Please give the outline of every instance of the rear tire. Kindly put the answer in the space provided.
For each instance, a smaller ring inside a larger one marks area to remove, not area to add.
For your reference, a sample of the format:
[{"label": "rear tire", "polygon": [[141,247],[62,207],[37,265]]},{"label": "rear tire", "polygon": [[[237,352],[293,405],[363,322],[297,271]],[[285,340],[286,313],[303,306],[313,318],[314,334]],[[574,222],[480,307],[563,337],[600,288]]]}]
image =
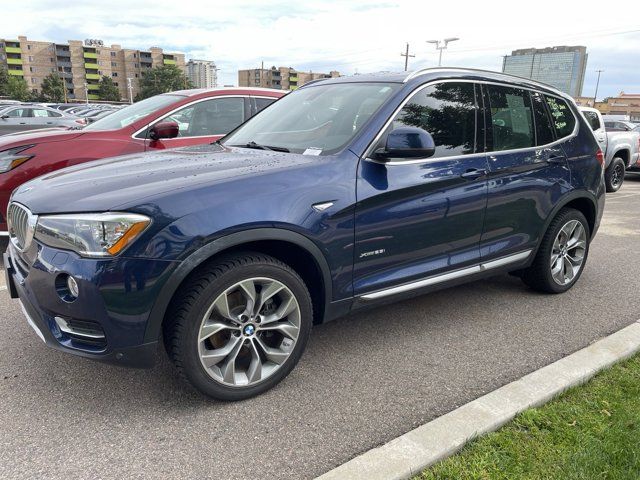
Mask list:
[{"label": "rear tire", "polygon": [[286,377],[298,362],[306,346],[311,329],[313,312],[311,299],[303,280],[292,268],[272,257],[258,253],[243,253],[215,260],[200,270],[179,292],[167,316],[168,321],[164,327],[165,343],[168,353],[181,376],[202,393],[218,400],[231,401],[246,399],[270,389]]},{"label": "rear tire", "polygon": [[570,289],[581,276],[588,257],[590,236],[589,226],[585,217],[580,211],[570,208],[563,208],[552,221],[545,234],[532,265],[523,271],[521,277],[524,283],[535,290],[547,293],[562,293]]},{"label": "rear tire", "polygon": [[619,157],[615,157],[605,172],[605,184],[607,193],[612,193],[618,191],[621,187],[623,183],[626,167],[626,165],[623,159]]}]

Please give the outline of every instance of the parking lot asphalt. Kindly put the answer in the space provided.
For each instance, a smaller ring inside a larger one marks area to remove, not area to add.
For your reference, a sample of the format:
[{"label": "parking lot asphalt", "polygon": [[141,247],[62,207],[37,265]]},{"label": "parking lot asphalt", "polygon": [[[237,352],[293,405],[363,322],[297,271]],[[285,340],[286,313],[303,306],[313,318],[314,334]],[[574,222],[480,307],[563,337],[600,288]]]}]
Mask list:
[{"label": "parking lot asphalt", "polygon": [[6,291],[0,291],[0,371],[0,478],[176,478],[255,479],[312,478],[362,453],[480,396],[556,360],[638,320],[638,275],[640,262],[640,175],[628,176],[621,190],[607,196],[604,218],[580,282],[565,295],[547,296],[528,290],[517,278],[505,276],[461,286],[348,317],[315,328],[302,362],[284,382],[262,396],[240,403],[220,403],[204,398],[179,381],[170,363],[164,357],[152,370],[130,370],[99,364],[54,351],[44,346],[26,322],[16,301],[11,301]]}]

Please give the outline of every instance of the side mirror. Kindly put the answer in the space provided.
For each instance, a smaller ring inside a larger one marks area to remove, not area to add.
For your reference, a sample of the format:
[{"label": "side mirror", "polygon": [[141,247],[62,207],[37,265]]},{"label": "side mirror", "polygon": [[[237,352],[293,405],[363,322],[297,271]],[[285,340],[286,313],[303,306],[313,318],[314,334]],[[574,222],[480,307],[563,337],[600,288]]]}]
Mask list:
[{"label": "side mirror", "polygon": [[431,135],[423,129],[416,127],[402,127],[393,130],[388,134],[385,147],[376,150],[374,153],[375,158],[385,161],[393,158],[408,159],[418,159],[431,157],[435,152],[435,143]]},{"label": "side mirror", "polygon": [[2,119],[6,119],[10,118],[9,115],[5,114],[6,115],[2,115],[0,118]]},{"label": "side mirror", "polygon": [[160,122],[156,124],[150,129],[149,134],[149,138],[155,141],[164,138],[174,138],[178,136],[179,132],[179,126],[176,122],[166,121],[164,122]]}]

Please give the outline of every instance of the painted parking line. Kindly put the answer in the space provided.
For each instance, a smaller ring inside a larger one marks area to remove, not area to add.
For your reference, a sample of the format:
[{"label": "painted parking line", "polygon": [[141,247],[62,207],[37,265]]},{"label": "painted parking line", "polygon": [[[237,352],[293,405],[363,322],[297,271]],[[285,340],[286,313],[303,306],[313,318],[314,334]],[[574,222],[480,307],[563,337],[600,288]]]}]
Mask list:
[{"label": "painted parking line", "polygon": [[5,286],[0,286],[0,291],[5,290],[7,290],[7,287]]}]

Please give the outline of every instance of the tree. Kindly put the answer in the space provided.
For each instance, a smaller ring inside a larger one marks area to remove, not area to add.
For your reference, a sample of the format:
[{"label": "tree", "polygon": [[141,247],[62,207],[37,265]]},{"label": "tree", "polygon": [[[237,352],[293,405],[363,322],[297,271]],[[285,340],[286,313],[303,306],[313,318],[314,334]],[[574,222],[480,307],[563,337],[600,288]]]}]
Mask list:
[{"label": "tree", "polygon": [[118,88],[110,77],[103,75],[99,83],[98,95],[101,100],[108,101],[120,101],[121,99],[120,93]]},{"label": "tree", "polygon": [[44,102],[63,102],[65,99],[65,86],[63,80],[54,72],[52,72],[43,79],[41,86],[40,96]]},{"label": "tree", "polygon": [[4,68],[0,67],[0,97],[4,97],[8,96],[7,90],[8,80],[9,75],[8,74],[7,70]]},{"label": "tree", "polygon": [[176,65],[165,65],[144,71],[140,80],[140,91],[136,97],[136,101],[141,100],[156,95],[172,91],[193,88],[193,86],[184,73]]},{"label": "tree", "polygon": [[24,79],[16,76],[8,75],[8,80],[6,88],[6,96],[13,100],[26,101],[30,101],[32,98],[32,94],[29,90],[27,83]]}]

